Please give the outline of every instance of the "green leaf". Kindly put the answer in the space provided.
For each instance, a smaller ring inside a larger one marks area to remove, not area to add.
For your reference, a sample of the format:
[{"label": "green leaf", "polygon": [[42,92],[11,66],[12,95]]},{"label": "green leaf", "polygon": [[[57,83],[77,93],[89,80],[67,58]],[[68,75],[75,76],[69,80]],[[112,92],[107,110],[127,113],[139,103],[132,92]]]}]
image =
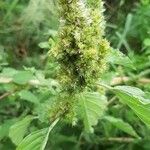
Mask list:
[{"label": "green leaf", "polygon": [[49,29],[47,33],[47,35],[48,35],[54,38],[57,34],[58,32],[55,30]]},{"label": "green leaf", "polygon": [[135,70],[136,69],[134,65],[133,64],[133,63],[128,56],[126,56],[121,52],[119,50],[111,49],[111,51],[109,57],[107,58],[109,63],[113,64],[120,65],[130,68],[131,68]]},{"label": "green leaf", "polygon": [[19,72],[13,68],[6,67],[8,68],[4,68],[1,74],[2,76],[7,77],[12,77]]},{"label": "green leaf", "polygon": [[112,125],[121,130],[127,133],[132,136],[139,138],[139,137],[135,131],[130,124],[129,124],[125,122],[121,119],[112,117],[113,116],[106,116],[103,118],[112,124]]},{"label": "green leaf", "polygon": [[39,47],[43,49],[49,49],[50,47],[49,43],[47,42],[42,42],[38,44]]},{"label": "green leaf", "polygon": [[19,145],[17,149],[15,150],[42,150],[41,148],[43,144],[42,144],[48,131],[48,128],[44,128],[44,129],[36,131],[30,134],[25,138],[24,139]]},{"label": "green leaf", "polygon": [[136,87],[126,86],[116,86],[114,89],[118,91],[118,90],[131,96],[132,97],[137,98],[135,99],[139,99],[137,100],[144,104],[150,104],[150,100],[145,98],[146,95],[145,94],[142,90]]},{"label": "green leaf", "polygon": [[150,110],[150,101],[149,99],[145,99],[144,97],[144,93],[139,89],[134,87],[126,86],[118,86],[114,88],[113,89],[113,90],[121,101],[129,106],[136,114],[146,125],[150,127],[150,116],[149,118]]},{"label": "green leaf", "polygon": [[34,94],[29,91],[25,90],[23,90],[19,92],[19,95],[21,99],[26,100],[33,103],[38,104],[39,103],[38,99]]},{"label": "green leaf", "polygon": [[88,132],[92,133],[94,130],[93,131],[93,126],[97,125],[98,121],[102,116],[106,108],[107,104],[106,98],[102,96],[98,93],[94,92],[96,93],[86,93],[82,95],[81,96],[79,102],[79,109],[77,110],[80,110],[79,114],[83,120],[85,128],[85,131]]},{"label": "green leaf", "polygon": [[13,125],[16,120],[17,119],[10,119],[12,120],[7,120],[2,124],[0,126],[0,140],[3,139],[3,138],[8,136],[9,134],[9,130],[12,125]]},{"label": "green leaf", "polygon": [[144,40],[144,46],[149,47],[150,47],[150,38],[148,38]]},{"label": "green leaf", "polygon": [[53,128],[57,123],[60,120],[58,119],[54,121],[49,128],[46,128],[33,132],[23,139],[23,140],[19,145],[16,150],[44,150],[46,146],[48,139],[50,133]]},{"label": "green leaf", "polygon": [[33,78],[33,73],[29,71],[20,71],[14,75],[13,78],[13,82],[15,82],[15,83],[23,85],[29,83],[27,82]]},{"label": "green leaf", "polygon": [[23,139],[26,133],[27,129],[31,122],[34,118],[33,116],[28,116],[23,119],[17,122],[13,125],[11,127],[9,132],[9,136],[13,142],[14,144],[18,145]]}]

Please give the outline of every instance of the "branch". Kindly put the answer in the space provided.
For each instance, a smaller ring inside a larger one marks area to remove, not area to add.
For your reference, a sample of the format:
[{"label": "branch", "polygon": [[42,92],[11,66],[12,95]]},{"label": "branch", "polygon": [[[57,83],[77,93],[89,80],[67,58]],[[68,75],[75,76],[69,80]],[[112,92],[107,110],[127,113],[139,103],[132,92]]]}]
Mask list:
[{"label": "branch", "polygon": [[[124,83],[132,80],[132,79],[126,76],[122,77],[116,77],[112,80],[110,84],[113,86],[114,85],[116,85]],[[150,79],[148,78],[141,78],[136,81],[136,82],[140,84],[150,84]]]},{"label": "branch", "polygon": [[107,106],[109,106],[114,103],[114,101],[118,98],[115,96],[111,98],[108,102]]},{"label": "branch", "polygon": [[0,100],[1,100],[11,95],[17,91],[17,89],[12,90],[14,91],[7,92],[3,94],[0,96]]},{"label": "branch", "polygon": [[1,100],[7,97],[13,93],[14,92],[8,92],[4,93],[4,94],[0,96],[0,100]]},{"label": "branch", "polygon": [[111,142],[124,143],[131,143],[137,141],[135,140],[139,140],[138,139],[126,137],[112,137],[108,138],[101,138],[100,141],[103,142]]},{"label": "branch", "polygon": [[[113,86],[116,85],[120,84],[125,83],[132,80],[132,79],[126,76],[122,76],[124,77],[117,77],[113,78],[110,84],[111,85]],[[13,79],[12,78],[0,77],[0,84],[6,84],[14,82],[13,81]],[[137,82],[140,84],[150,84],[150,79],[148,78],[141,78],[136,81]],[[35,86],[44,85],[38,80],[30,80],[28,83],[30,85]]]},{"label": "branch", "polygon": [[[13,79],[12,78],[0,77],[0,84],[7,84],[13,82]],[[34,86],[41,85],[40,81],[38,80],[31,80],[27,83]]]},{"label": "branch", "polygon": [[54,121],[53,121],[49,128],[46,136],[43,142],[44,142],[43,146],[42,146],[41,150],[44,150],[46,146],[48,141],[49,135],[52,129],[53,129],[60,119],[61,118],[58,118]]},{"label": "branch", "polygon": [[[97,143],[98,142],[105,145],[105,144],[110,143],[108,144],[117,143],[123,143],[127,144],[136,142],[138,140],[142,140],[140,138],[136,138],[124,137],[111,137],[107,138],[101,138],[97,139]],[[85,141],[81,141],[80,143],[81,145],[85,144]],[[78,146],[80,146],[79,144]]]}]

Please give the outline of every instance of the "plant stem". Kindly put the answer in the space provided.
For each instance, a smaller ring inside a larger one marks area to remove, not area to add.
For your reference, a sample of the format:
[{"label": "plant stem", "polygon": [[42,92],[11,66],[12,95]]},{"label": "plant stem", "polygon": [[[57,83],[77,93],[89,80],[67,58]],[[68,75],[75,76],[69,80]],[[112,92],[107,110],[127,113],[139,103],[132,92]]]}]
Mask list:
[{"label": "plant stem", "polygon": [[108,138],[101,138],[100,141],[103,142],[111,142],[124,143],[131,143],[136,141],[138,139],[126,137],[110,137]]},{"label": "plant stem", "polygon": [[4,94],[0,96],[0,100],[1,100],[7,97],[13,93],[11,92],[8,92],[4,93]]},{"label": "plant stem", "polygon": [[117,97],[115,96],[111,98],[108,102],[107,106],[109,106],[115,101]]},{"label": "plant stem", "polygon": [[50,133],[52,129],[53,129],[60,119],[61,118],[58,118],[54,121],[53,121],[48,130],[47,134],[45,138],[44,143],[41,149],[42,150],[44,150],[46,146],[49,136]]}]

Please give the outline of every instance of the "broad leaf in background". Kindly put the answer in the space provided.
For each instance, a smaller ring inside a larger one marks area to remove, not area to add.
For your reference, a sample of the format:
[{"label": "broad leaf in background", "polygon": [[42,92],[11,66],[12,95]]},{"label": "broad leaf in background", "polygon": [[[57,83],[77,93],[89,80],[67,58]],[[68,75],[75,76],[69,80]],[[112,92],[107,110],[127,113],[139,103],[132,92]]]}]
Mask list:
[{"label": "broad leaf in background", "polygon": [[140,89],[136,87],[126,86],[117,86],[113,89],[116,89],[117,91],[117,89],[125,93],[127,93],[127,94],[132,96],[133,97],[138,99],[141,103],[146,104],[150,104],[150,100],[145,98],[146,96],[146,94]]},{"label": "broad leaf in background", "polygon": [[46,146],[49,136],[50,133],[53,128],[57,123],[59,120],[60,119],[56,119],[51,125],[49,128],[45,128],[34,132],[30,134],[26,137],[23,140],[19,145],[17,149],[15,150],[44,150]]},{"label": "broad leaf in background", "polygon": [[18,71],[16,69],[7,67],[8,68],[5,68],[3,69],[1,74],[0,75],[0,76],[5,77],[13,77],[16,73],[17,75]]},{"label": "broad leaf in background", "polygon": [[34,118],[33,116],[26,116],[25,118],[17,122],[13,125],[12,125],[10,129],[9,136],[13,142],[14,143],[17,145],[22,141],[27,131],[27,129],[31,122]]},{"label": "broad leaf in background", "polygon": [[118,87],[114,87],[113,90],[121,101],[129,106],[137,115],[146,125],[150,127],[150,100],[149,100],[145,98],[144,97],[144,93],[139,89],[134,87],[126,86],[116,86]]},{"label": "broad leaf in background", "polygon": [[112,125],[121,130],[127,133],[132,136],[137,137],[135,138],[139,138],[139,137],[135,131],[130,124],[129,124],[125,122],[121,119],[112,117],[113,116],[106,116],[103,118],[112,124]]},{"label": "broad leaf in background", "polygon": [[105,97],[100,95],[99,93],[86,93],[82,95],[81,94],[79,101],[79,109],[77,110],[81,110],[79,112],[79,114],[83,120],[85,128],[85,131],[91,133],[94,131],[93,128],[93,126],[97,125],[99,119],[101,119],[102,115],[103,115],[107,105],[107,101]]},{"label": "broad leaf in background", "polygon": [[[56,6],[53,0],[47,1],[49,0],[30,0],[28,5],[22,14],[21,19],[25,24],[33,23],[34,27],[37,26],[44,21],[47,22],[46,18],[47,19],[50,19],[53,24],[52,20],[53,15],[56,17],[57,16],[53,14],[57,14],[56,13]],[[46,16],[48,12],[52,15],[49,15],[50,18],[49,18]],[[54,19],[53,21],[55,21]],[[45,24],[46,26],[46,23]]]},{"label": "broad leaf in background", "polygon": [[33,103],[38,104],[39,102],[38,98],[31,92],[26,90],[23,90],[19,92],[19,95],[21,99],[26,100]]},{"label": "broad leaf in background", "polygon": [[121,65],[135,70],[135,65],[134,67],[133,63],[128,56],[125,55],[121,52],[119,50],[111,49],[110,55],[108,57],[108,62],[112,64]]},{"label": "broad leaf in background", "polygon": [[144,43],[143,43],[145,47],[150,47],[150,38],[146,38],[144,41]]},{"label": "broad leaf in background", "polygon": [[16,119],[10,119],[12,120],[8,120],[4,122],[4,123],[0,125],[0,140],[3,139],[3,138],[8,136],[10,127],[15,123]]},{"label": "broad leaf in background", "polygon": [[43,144],[43,142],[45,138],[48,131],[48,128],[44,128],[46,129],[39,130],[32,133],[25,138],[24,139],[19,145],[17,149],[18,150],[42,150],[41,148]]},{"label": "broad leaf in background", "polygon": [[38,44],[39,47],[43,49],[50,49],[50,47],[49,42],[42,42]]},{"label": "broad leaf in background", "polygon": [[13,82],[14,82],[21,85],[27,84],[29,80],[31,80],[33,77],[33,73],[29,71],[20,71],[14,75],[13,78]]}]

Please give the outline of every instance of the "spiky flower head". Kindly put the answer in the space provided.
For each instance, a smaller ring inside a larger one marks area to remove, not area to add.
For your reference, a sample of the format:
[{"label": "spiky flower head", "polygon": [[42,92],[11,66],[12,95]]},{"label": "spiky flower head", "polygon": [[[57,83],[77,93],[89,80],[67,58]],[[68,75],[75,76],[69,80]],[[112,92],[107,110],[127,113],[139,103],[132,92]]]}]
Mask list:
[{"label": "spiky flower head", "polygon": [[103,15],[103,9],[101,0],[93,0],[93,3],[89,3],[82,0],[59,0],[60,18],[60,26],[58,36],[58,40],[56,46],[51,51],[56,60],[60,66],[60,71],[58,75],[58,79],[62,86],[65,91],[74,92],[81,91],[88,87],[92,86],[98,79],[104,71],[106,66],[105,59],[109,49],[109,43],[103,38],[104,34],[105,23]]}]

